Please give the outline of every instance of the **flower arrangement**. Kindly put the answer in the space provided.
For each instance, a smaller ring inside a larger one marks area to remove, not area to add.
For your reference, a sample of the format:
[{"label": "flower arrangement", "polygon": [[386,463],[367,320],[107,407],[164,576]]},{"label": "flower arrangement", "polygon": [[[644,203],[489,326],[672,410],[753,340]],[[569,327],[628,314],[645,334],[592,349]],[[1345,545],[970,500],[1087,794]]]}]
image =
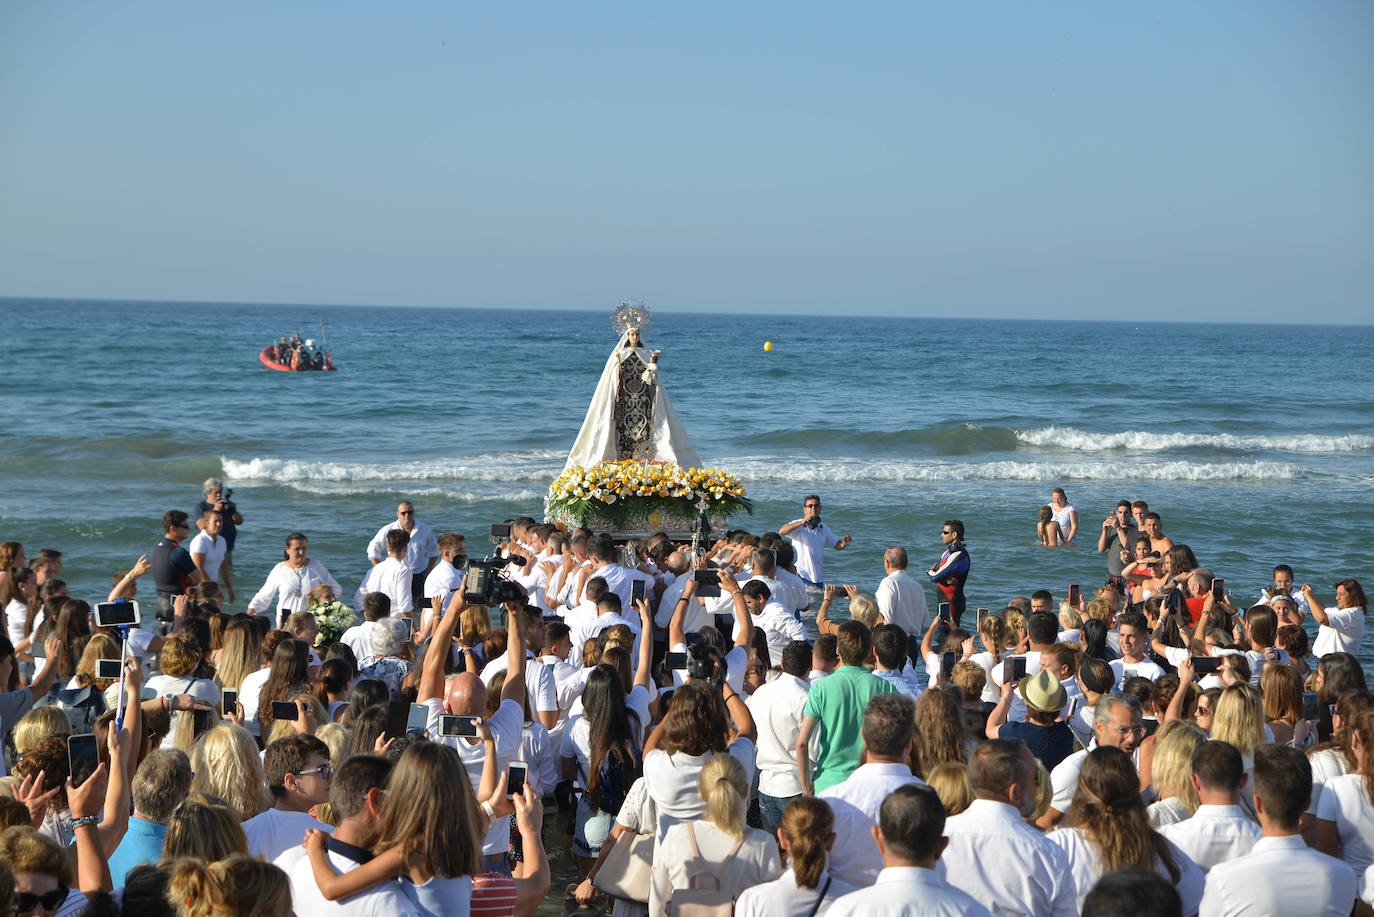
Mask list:
[{"label": "flower arrangement", "polygon": [[312,604],[308,610],[314,614],[318,628],[318,634],[314,645],[321,647],[337,642],[345,631],[357,623],[357,618],[352,608],[337,600]]},{"label": "flower arrangement", "polygon": [[695,517],[700,508],[711,514],[726,517],[741,510],[752,513],[752,503],[744,495],[744,487],[734,475],[714,468],[684,468],[673,462],[604,461],[588,468],[576,467],[563,472],[551,485],[547,508],[581,520],[591,515],[613,522],[622,522],[634,516],[647,516],[651,521],[657,516]]}]

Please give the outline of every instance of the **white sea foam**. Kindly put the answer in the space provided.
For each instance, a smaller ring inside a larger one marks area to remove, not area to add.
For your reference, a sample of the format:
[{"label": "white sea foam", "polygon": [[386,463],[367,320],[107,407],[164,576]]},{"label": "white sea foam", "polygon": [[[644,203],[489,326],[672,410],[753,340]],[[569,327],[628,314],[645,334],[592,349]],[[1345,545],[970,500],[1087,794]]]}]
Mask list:
[{"label": "white sea foam", "polygon": [[373,495],[385,492],[394,492],[414,500],[437,499],[462,504],[474,504],[488,502],[518,503],[527,504],[542,501],[547,493],[547,489],[524,488],[516,490],[497,488],[484,491],[474,491],[455,486],[412,486],[400,481],[393,482],[379,481],[370,484],[311,482],[291,482],[284,486],[301,493],[329,497],[364,495]]},{"label": "white sea foam", "polygon": [[1308,434],[1280,436],[1239,435],[1219,433],[1155,433],[1144,431],[1128,431],[1113,433],[1093,433],[1066,426],[1050,426],[1042,428],[1016,431],[1017,440],[1030,445],[1056,447],[1085,452],[1113,450],[1125,450],[1150,452],[1189,448],[1209,448],[1239,451],[1267,451],[1312,454],[1358,452],[1374,449],[1374,436],[1351,434],[1336,435]]},{"label": "white sea foam", "polygon": [[546,450],[439,459],[374,463],[356,462],[305,461],[285,459],[253,458],[245,461],[220,456],[224,476],[238,482],[266,482],[282,484],[313,482],[351,483],[405,481],[454,481],[512,483],[538,482],[548,484],[561,469],[565,453]]},{"label": "white sea foam", "polygon": [[951,483],[970,481],[1247,481],[1293,481],[1300,471],[1293,464],[1273,462],[1235,462],[1201,463],[1181,461],[1135,463],[1104,461],[1074,462],[1015,462],[1005,461],[981,463],[882,461],[823,461],[809,462],[783,461],[755,457],[746,459],[724,460],[719,465],[738,475],[746,484],[768,482],[817,482],[893,483],[912,482]]}]

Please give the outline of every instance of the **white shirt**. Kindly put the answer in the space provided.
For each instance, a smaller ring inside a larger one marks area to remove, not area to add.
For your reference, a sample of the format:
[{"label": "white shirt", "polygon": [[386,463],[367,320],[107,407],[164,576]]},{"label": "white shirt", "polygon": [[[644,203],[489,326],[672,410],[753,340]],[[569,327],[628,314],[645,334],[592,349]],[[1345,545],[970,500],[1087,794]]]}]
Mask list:
[{"label": "white shirt", "polygon": [[1144,677],[1153,682],[1165,674],[1164,670],[1157,664],[1147,657],[1141,661],[1134,663],[1127,663],[1122,659],[1113,660],[1108,663],[1116,676],[1116,687],[1118,691],[1127,679],[1133,677]]},{"label": "white shirt", "polygon": [[280,810],[276,808],[270,808],[240,824],[248,840],[248,853],[253,856],[260,856],[269,861],[274,860],[289,848],[299,846],[307,829],[319,829],[332,834],[333,827],[318,821],[307,813]]},{"label": "white shirt", "polygon": [[794,529],[789,536],[790,540],[795,552],[795,567],[799,576],[810,584],[823,584],[823,549],[834,547],[839,540],[823,521],[817,528],[812,529],[803,524]]},{"label": "white shirt", "polygon": [[1358,656],[1365,628],[1365,609],[1361,607],[1342,609],[1327,609],[1328,624],[1319,626],[1317,635],[1312,646],[1313,655],[1320,658],[1333,652],[1344,652]]},{"label": "white shirt", "polygon": [[239,702],[242,707],[244,719],[244,726],[255,736],[259,736],[261,727],[258,711],[260,694],[270,673],[269,667],[264,667],[243,677],[239,689]]},{"label": "white shirt", "polygon": [[[644,755],[643,774],[648,794],[655,804],[658,818],[656,837],[661,843],[668,828],[672,825],[701,817],[705,810],[705,804],[701,798],[697,782],[701,769],[713,754],[691,755],[680,752],[670,754],[662,749],[655,749]],[[730,755],[740,761],[746,774],[754,773],[755,759],[754,745],[749,739],[741,737],[730,744],[727,750]]]},{"label": "white shirt", "polygon": [[869,829],[877,823],[880,804],[894,789],[907,784],[924,784],[921,779],[913,775],[906,764],[884,763],[868,763],[857,768],[845,780],[817,794],[830,805],[834,813],[836,841],[831,850],[830,874],[859,887],[871,885],[883,866],[883,860]]},{"label": "white shirt", "polygon": [[[798,795],[803,791],[796,764],[795,745],[800,732],[809,685],[806,680],[784,673],[753,692],[746,702],[757,729],[758,792],[770,796],[782,798]],[[818,730],[812,740],[814,745],[820,739]]]},{"label": "white shirt", "polygon": [[[1025,704],[1019,691],[1013,691],[1011,703],[1008,713],[1008,722],[1021,722],[1026,720],[1027,712]],[[1024,654],[1010,655],[1004,658],[1024,658],[1026,662],[1026,675],[1031,676],[1039,672],[1043,666],[1042,655],[1039,651],[1031,651]],[[992,667],[992,683],[997,692],[997,699],[1000,699],[1000,690],[1004,683],[1004,676],[1003,665],[999,663]],[[935,659],[937,674],[939,658]]]},{"label": "white shirt", "polygon": [[1355,870],[1356,874],[1363,875],[1365,869],[1374,863],[1374,809],[1371,805],[1365,785],[1365,778],[1358,774],[1347,774],[1329,779],[1323,787],[1316,814],[1318,819],[1334,822],[1338,830],[1341,844],[1341,859]]},{"label": "white shirt", "polygon": [[[794,871],[790,867],[776,880],[746,889],[736,900],[734,913],[736,917],[804,917],[825,915],[839,898],[855,890],[854,886],[822,873],[815,889],[799,888]],[[826,897],[818,904],[817,900],[823,889]]]},{"label": "white shirt", "polygon": [[1345,917],[1351,912],[1356,890],[1356,877],[1347,864],[1307,847],[1300,836],[1262,837],[1247,855],[1213,868],[1208,874],[1198,917],[1269,917],[1273,915],[1309,915],[1315,917]]},{"label": "white shirt", "polygon": [[901,671],[875,668],[872,673],[888,682],[899,692],[915,700],[919,698],[920,694],[924,691],[924,687],[911,677],[907,669]]},{"label": "white shirt", "polygon": [[632,665],[637,665],[640,634],[640,621],[637,615],[632,619],[621,614],[610,612],[598,615],[572,632],[573,654],[580,658],[581,651],[587,640],[597,636],[604,630],[622,623],[630,628],[635,637],[631,650]]},{"label": "white shirt", "polygon": [[968,894],[991,911],[1001,915],[1072,917],[1077,914],[1077,895],[1063,849],[1023,821],[1015,808],[1008,804],[989,800],[975,800],[965,811],[948,819],[945,828],[948,845],[936,867],[936,872],[953,886]]},{"label": "white shirt", "polygon": [[[496,745],[498,771],[503,773],[519,752],[522,737],[523,717],[522,705],[509,699],[502,702],[495,714],[486,721]],[[439,735],[439,717],[445,712],[442,698],[430,698],[424,702],[429,709],[426,728],[431,741],[449,745],[457,751],[468,774],[473,792],[479,790],[485,755],[484,743],[470,744],[466,738]],[[483,839],[483,854],[488,856],[506,852],[509,846],[510,815],[494,820]]]},{"label": "white shirt", "polygon": [[1335,777],[1347,774],[1349,770],[1348,761],[1340,751],[1333,749],[1320,749],[1309,754],[1308,759],[1312,769],[1313,781],[1313,793],[1307,812],[1315,817],[1323,786],[1327,782]]},{"label": "white shirt", "polygon": [[[687,584],[692,578],[683,575],[665,589],[659,603],[654,619],[655,626],[666,631]],[[689,601],[683,620],[683,633],[697,632],[714,623],[711,612],[705,607],[699,598],[693,596]]]},{"label": "white shirt", "polygon": [[887,622],[901,627],[908,636],[924,634],[929,624],[928,608],[923,588],[903,570],[897,570],[885,576],[878,586],[875,595],[880,614]]},{"label": "white shirt", "polygon": [[809,607],[811,600],[807,594],[805,581],[798,575],[787,569],[778,568],[774,570],[776,579],[780,585],[782,596],[775,596],[787,607],[800,614]]},{"label": "white shirt", "polygon": [[453,594],[461,588],[464,574],[450,563],[444,560],[440,560],[425,578],[423,589],[423,595],[428,600],[438,596],[444,598],[441,607],[445,607]]},{"label": "white shirt", "polygon": [[[249,612],[259,614],[271,611],[275,608],[289,607],[292,612],[305,610],[309,592],[317,585],[329,585],[336,595],[341,594],[342,588],[319,561],[310,558],[304,567],[297,570],[284,561],[277,563],[270,572],[264,584],[250,601],[248,607]],[[277,596],[275,607],[272,599]]]},{"label": "white shirt", "polygon": [[[1080,828],[1064,828],[1052,832],[1046,837],[1065,850],[1078,897],[1077,906],[1080,911],[1086,898],[1103,874],[1103,866],[1099,850]],[[1175,886],[1183,903],[1182,913],[1186,915],[1196,914],[1204,889],[1204,875],[1198,866],[1174,845],[1169,843],[1174,863],[1181,875]],[[1156,871],[1169,882],[1169,873],[1162,862],[1156,861]]]},{"label": "white shirt", "polygon": [[340,637],[340,641],[350,648],[359,662],[368,656],[372,655],[371,642],[371,633],[378,627],[378,622],[364,620],[363,622],[347,629]]},{"label": "white shirt", "polygon": [[1096,745],[1095,738],[1088,747],[1071,754],[1057,765],[1051,772],[1052,796],[1051,807],[1062,814],[1067,813],[1075,795],[1082,769],[1089,750]]},{"label": "white shirt", "polygon": [[[770,657],[774,666],[780,666],[783,652],[790,642],[807,640],[805,626],[786,608],[774,599],[768,599],[759,614],[753,616],[752,624],[763,631],[769,650]],[[739,639],[739,623],[736,619],[731,641]]]},{"label": "white shirt", "polygon": [[593,572],[591,576],[602,578],[607,584],[608,588],[620,598],[623,613],[628,612],[635,614],[637,620],[638,613],[634,611],[632,603],[632,582],[638,579],[646,582],[646,595],[652,598],[653,577],[638,570],[628,569],[618,563],[604,564],[600,569]]},{"label": "white shirt", "polygon": [[412,610],[412,573],[406,562],[400,559],[389,556],[370,568],[362,579],[354,598],[353,607],[360,615],[363,610],[364,600],[369,593],[380,592],[387,595],[391,601],[390,615],[394,617],[409,614]]},{"label": "white shirt", "polygon": [[1200,805],[1192,817],[1160,828],[1159,833],[1177,845],[1206,873],[1214,867],[1248,854],[1262,835],[1259,824],[1249,817],[1239,805],[1205,805]]},{"label": "white shirt", "polygon": [[[547,712],[559,710],[555,678],[553,672],[527,651],[526,656],[527,661],[524,670],[527,692],[532,710],[539,712]],[[497,675],[507,671],[509,662],[508,655],[504,653],[485,666],[480,674],[482,681],[489,687]]]},{"label": "white shirt", "polygon": [[[713,874],[722,890],[736,896],[744,890],[775,878],[781,871],[776,840],[764,831],[745,827],[741,846],[729,863],[725,864],[726,855],[739,839],[722,831],[709,822],[693,821],[690,826],[702,859],[714,867]],[[648,912],[661,915],[674,889],[686,888],[690,877],[685,866],[694,860],[687,824],[671,827],[655,851]]]},{"label": "white shirt", "polygon": [[217,580],[219,571],[227,552],[227,544],[222,534],[213,536],[206,532],[199,532],[191,541],[187,549],[191,555],[204,554],[203,565],[207,579],[212,582]]},{"label": "white shirt", "polygon": [[[294,851],[287,851],[275,863],[287,873],[291,885],[292,909],[296,914],[331,915],[354,917],[408,917],[419,914],[405,894],[400,883],[395,880],[384,882],[358,894],[333,902],[327,901],[319,891],[308,856],[298,855],[286,862]],[[341,874],[357,868],[360,864],[346,855],[330,850],[326,854],[334,869]]]},{"label": "white shirt", "polygon": [[[988,910],[974,899],[945,882],[934,870],[917,867],[888,867],[882,869],[871,886],[845,895],[828,910],[829,917],[942,917],[990,917]],[[1007,864],[1008,868],[1014,868],[1016,864]]]},{"label": "white shirt", "polygon": [[[410,571],[417,575],[424,573],[430,558],[436,558],[440,556],[436,537],[431,527],[417,520],[413,524],[405,560]],[[367,557],[371,560],[381,561],[388,556],[387,543],[387,535],[390,531],[403,528],[401,520],[394,520],[381,528],[368,544]]]}]

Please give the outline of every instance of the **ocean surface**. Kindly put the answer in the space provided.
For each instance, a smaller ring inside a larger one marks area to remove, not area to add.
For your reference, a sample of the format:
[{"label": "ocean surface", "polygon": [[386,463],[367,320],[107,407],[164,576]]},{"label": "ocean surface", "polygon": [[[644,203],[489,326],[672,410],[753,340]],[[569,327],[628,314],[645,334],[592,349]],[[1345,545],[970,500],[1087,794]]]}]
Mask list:
[{"label": "ocean surface", "polygon": [[[974,564],[968,588],[970,606],[1002,607],[1009,597],[1048,587],[1059,598],[1071,582],[1097,585],[1107,573],[1095,536],[1117,499],[1144,499],[1163,516],[1165,532],[1225,579],[1236,601],[1254,598],[1277,562],[1287,562],[1331,604],[1335,580],[1351,575],[1374,588],[1374,327],[1173,324],[677,314],[659,311],[645,339],[662,352],[661,377],[704,462],[740,476],[757,512],[734,523],[759,533],[798,517],[803,494],[820,493],[826,522],[855,543],[826,559],[826,578],[872,589],[882,576],[882,549],[903,544],[921,571],[939,555],[942,520],[963,519]],[[365,544],[405,498],[435,530],[463,532],[476,549],[489,524],[517,514],[541,515],[543,494],[561,469],[615,337],[605,311],[499,311],[273,305],[228,305],[4,299],[0,301],[0,539],[62,550],[73,595],[102,598],[112,573],[153,547],[165,509],[192,509],[205,477],[223,477],[245,517],[234,558],[241,607],[280,556],[284,534],[297,529],[350,595],[367,567]],[[319,338],[321,321],[338,373],[292,374],[266,371],[257,360],[262,346],[284,333]],[[1051,551],[1035,545],[1037,511],[1060,485],[1080,512],[1080,545]]]}]

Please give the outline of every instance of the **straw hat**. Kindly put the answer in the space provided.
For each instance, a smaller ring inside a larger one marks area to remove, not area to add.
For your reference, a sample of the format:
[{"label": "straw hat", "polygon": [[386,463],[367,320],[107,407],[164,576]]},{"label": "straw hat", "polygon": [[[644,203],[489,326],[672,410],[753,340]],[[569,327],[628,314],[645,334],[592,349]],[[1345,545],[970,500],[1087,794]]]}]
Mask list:
[{"label": "straw hat", "polygon": [[1067,704],[1067,692],[1056,676],[1047,670],[1043,669],[1032,676],[1028,676],[1021,681],[1019,687],[1020,694],[1027,707],[1042,713],[1056,713]]}]

